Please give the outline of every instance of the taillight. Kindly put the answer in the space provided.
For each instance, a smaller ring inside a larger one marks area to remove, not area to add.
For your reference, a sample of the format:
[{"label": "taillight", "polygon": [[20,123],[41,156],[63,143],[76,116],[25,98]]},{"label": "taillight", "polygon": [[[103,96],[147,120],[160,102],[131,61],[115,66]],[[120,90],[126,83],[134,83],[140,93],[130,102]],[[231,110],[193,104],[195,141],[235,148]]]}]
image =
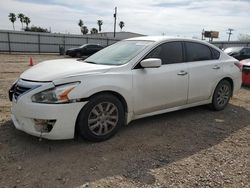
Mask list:
[{"label": "taillight", "polygon": [[234,63],[239,69],[241,72],[242,70],[243,65],[239,62],[235,62],[237,63]]}]

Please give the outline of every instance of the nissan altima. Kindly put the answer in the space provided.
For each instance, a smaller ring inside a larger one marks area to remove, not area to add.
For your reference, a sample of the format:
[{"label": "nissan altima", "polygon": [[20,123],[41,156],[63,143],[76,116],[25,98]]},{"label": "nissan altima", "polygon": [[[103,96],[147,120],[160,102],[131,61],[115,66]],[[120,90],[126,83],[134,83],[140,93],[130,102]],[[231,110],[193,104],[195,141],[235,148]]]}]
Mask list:
[{"label": "nissan altima", "polygon": [[209,104],[213,110],[223,110],[227,105],[232,95],[241,88],[241,67],[238,61],[211,44],[203,41],[183,38],[161,37],[152,37],[148,36],[124,40],[116,43],[98,52],[86,59],[67,59],[46,61],[34,66],[23,73],[12,86],[9,91],[9,96],[12,103],[11,116],[16,128],[34,136],[50,139],[71,139],[77,134],[90,141],[103,141],[115,135],[122,125],[127,124],[133,120],[145,117],[205,104]]}]

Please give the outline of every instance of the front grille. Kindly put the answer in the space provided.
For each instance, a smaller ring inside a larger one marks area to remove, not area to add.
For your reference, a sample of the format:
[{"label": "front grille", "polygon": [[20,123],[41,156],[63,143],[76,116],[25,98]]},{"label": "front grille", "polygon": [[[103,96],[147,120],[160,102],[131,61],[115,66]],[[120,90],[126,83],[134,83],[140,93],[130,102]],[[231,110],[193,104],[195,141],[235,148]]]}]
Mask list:
[{"label": "front grille", "polygon": [[242,72],[250,73],[250,66],[245,66],[245,64],[242,68]]},{"label": "front grille", "polygon": [[32,88],[20,85],[17,83],[14,89],[14,98],[17,99],[18,97],[31,89],[32,89]]},{"label": "front grille", "polygon": [[16,83],[10,88],[9,93],[9,97],[12,102],[12,97],[17,100],[20,96],[42,85],[41,83],[28,81],[20,79],[19,79],[17,83]]}]

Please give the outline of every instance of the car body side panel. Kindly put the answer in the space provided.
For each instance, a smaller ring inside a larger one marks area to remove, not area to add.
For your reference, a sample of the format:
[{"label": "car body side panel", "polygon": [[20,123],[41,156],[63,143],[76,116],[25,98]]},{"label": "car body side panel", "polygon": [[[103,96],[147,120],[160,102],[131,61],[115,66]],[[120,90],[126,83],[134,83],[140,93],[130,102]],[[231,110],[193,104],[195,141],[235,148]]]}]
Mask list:
[{"label": "car body side panel", "polygon": [[236,94],[240,88],[242,83],[242,73],[239,69],[235,64],[235,63],[239,63],[237,62],[239,61],[233,58],[231,59],[229,59],[223,62],[223,73],[224,73],[223,77],[227,77],[232,79],[234,84],[233,93],[234,94]]},{"label": "car body side panel", "polygon": [[177,75],[182,71],[186,71],[186,63],[176,63],[178,64],[163,65],[159,68],[137,69],[133,69],[133,87],[134,107],[134,111],[135,115],[146,113],[150,113],[151,112],[182,105],[186,104],[187,100],[188,84],[188,75]]},{"label": "car body side panel", "polygon": [[220,78],[223,74],[222,65],[219,60],[209,60],[205,61],[188,62],[189,82],[189,83],[188,104],[198,102],[204,100],[208,100],[210,97],[212,93],[214,85],[218,83]]}]

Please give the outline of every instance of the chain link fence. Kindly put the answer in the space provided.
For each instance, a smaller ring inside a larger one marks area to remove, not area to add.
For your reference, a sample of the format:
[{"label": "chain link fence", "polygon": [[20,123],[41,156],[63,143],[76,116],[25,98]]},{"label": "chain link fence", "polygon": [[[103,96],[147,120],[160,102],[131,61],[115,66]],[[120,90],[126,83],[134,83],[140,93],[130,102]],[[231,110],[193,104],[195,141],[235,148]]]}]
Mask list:
[{"label": "chain link fence", "polygon": [[19,31],[12,31],[0,30],[0,52],[10,52],[8,53],[16,52],[39,53],[59,53],[62,48],[66,50],[73,47],[77,47],[86,44],[99,44],[103,46],[108,46],[120,40],[116,39],[111,39],[104,37],[99,37],[88,35],[77,35],[46,33],[25,32]]}]

